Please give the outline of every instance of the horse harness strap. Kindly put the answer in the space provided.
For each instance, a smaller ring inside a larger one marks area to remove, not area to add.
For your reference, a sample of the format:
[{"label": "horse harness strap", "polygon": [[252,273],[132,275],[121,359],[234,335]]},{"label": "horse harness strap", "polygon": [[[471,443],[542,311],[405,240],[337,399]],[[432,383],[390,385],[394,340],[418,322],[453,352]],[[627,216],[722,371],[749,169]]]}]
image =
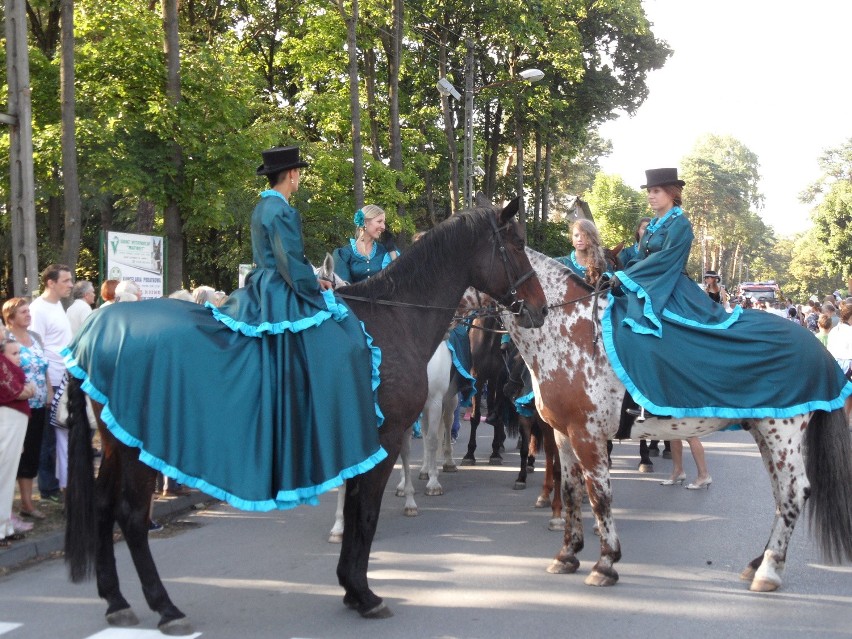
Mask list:
[{"label": "horse harness strap", "polygon": [[488,215],[487,217],[492,228],[494,241],[491,260],[493,266],[495,252],[499,249],[500,256],[505,269],[508,281],[511,282],[508,294],[498,301],[505,306],[515,315],[519,315],[524,311],[525,301],[517,299],[517,288],[531,278],[535,276],[535,271],[531,268],[528,272],[518,275],[516,266],[509,258],[504,241],[501,235],[501,231],[508,228],[508,222],[505,226],[498,227],[493,215]]}]

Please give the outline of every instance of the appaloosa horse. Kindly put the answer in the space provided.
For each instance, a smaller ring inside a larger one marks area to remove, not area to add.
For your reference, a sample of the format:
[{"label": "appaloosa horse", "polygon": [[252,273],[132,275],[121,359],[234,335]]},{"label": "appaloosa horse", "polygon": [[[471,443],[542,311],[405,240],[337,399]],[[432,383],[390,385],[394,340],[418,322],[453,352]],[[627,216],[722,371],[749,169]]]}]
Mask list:
[{"label": "appaloosa horse", "polygon": [[[557,262],[528,248],[531,265],[536,269],[551,306],[542,330],[531,333],[511,318],[506,319],[507,328],[531,370],[537,406],[542,417],[555,428],[563,467],[563,491],[568,513],[563,545],[547,571],[557,573],[574,573],[580,565],[576,555],[583,547],[580,482],[584,480],[600,534],[600,557],[585,582],[590,585],[613,586],[619,577],[613,565],[622,557],[611,509],[612,494],[606,452],[606,440],[614,435],[625,390],[610,365],[600,337],[600,321],[608,301]],[[789,541],[796,522],[808,499],[812,527],[821,550],[829,560],[852,560],[852,444],[846,415],[841,408],[831,412],[817,411],[790,418],[742,419],[738,422],[756,441],[771,481],[776,505],[776,517],[763,553],[748,564],[742,575],[753,591],[771,591],[780,587]],[[678,439],[704,435],[721,429],[738,420],[711,418],[651,419],[634,426],[633,438]],[[790,376],[789,384],[808,383],[807,376]]]},{"label": "appaloosa horse", "polygon": [[[391,616],[389,608],[368,586],[367,573],[370,552],[377,525],[383,493],[406,432],[423,408],[427,388],[426,364],[443,338],[465,289],[471,286],[484,291],[518,314],[518,324],[531,328],[542,325],[546,307],[545,296],[524,252],[524,243],[514,218],[519,206],[517,199],[501,211],[488,205],[454,216],[435,228],[383,271],[367,281],[341,289],[341,293],[383,353],[378,401],[385,418],[379,432],[387,457],[370,471],[347,480],[344,535],[337,570],[338,579],[345,592],[344,605],[371,619]],[[192,629],[184,614],[172,603],[159,576],[147,541],[148,513],[156,472],[139,461],[140,450],[120,443],[101,419],[103,406],[96,407],[104,450],[98,477],[94,482],[92,453],[81,385],[76,379],[69,387],[70,416],[69,481],[67,492],[66,562],[74,582],[96,574],[99,595],[107,601],[107,621],[117,626],[139,623],[119,588],[112,537],[116,520],[125,535],[148,605],[160,615],[159,628],[166,634],[188,634]],[[241,445],[239,429],[234,428],[234,446]],[[180,345],[159,344],[163,348],[180,352]],[[135,333],[127,339],[157,339]]]}]

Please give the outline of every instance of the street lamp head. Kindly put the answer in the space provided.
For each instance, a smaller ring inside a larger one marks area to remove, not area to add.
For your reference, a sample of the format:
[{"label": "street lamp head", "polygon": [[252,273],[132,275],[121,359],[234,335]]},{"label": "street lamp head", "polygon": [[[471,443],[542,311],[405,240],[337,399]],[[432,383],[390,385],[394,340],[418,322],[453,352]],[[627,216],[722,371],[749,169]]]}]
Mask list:
[{"label": "street lamp head", "polygon": [[455,87],[444,77],[439,79],[437,83],[437,88],[440,94],[445,96],[449,95],[457,100],[461,100],[461,95]]},{"label": "street lamp head", "polygon": [[519,75],[522,79],[531,82],[537,82],[544,78],[544,72],[538,69],[532,68],[531,69],[527,69],[520,72]]}]

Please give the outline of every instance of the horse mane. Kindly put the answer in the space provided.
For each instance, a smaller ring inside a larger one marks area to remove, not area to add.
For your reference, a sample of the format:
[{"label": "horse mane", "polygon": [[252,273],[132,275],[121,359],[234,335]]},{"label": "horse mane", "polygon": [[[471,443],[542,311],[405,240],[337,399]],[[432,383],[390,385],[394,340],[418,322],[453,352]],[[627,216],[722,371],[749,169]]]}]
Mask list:
[{"label": "horse mane", "polygon": [[467,259],[466,249],[470,246],[474,238],[481,234],[489,226],[486,215],[494,215],[494,207],[478,207],[450,217],[427,232],[406,250],[386,268],[366,280],[340,289],[341,291],[374,299],[391,299],[399,297],[400,291],[415,290],[422,290],[433,285],[435,279],[441,276],[443,267],[448,263],[456,263]]}]

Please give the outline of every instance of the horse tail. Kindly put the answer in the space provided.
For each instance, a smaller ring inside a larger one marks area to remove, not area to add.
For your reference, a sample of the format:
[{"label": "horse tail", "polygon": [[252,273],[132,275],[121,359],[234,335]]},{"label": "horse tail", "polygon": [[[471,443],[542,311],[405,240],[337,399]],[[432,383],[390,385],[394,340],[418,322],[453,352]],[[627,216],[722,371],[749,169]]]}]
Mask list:
[{"label": "horse tail", "polygon": [[542,449],[543,439],[543,435],[538,416],[536,410],[534,416],[530,418],[531,424],[531,438],[534,442],[534,450],[535,454],[540,454]]},{"label": "horse tail", "polygon": [[79,380],[71,376],[66,388],[68,407],[67,425],[69,429],[68,460],[68,479],[66,498],[65,561],[68,567],[70,579],[76,584],[93,576],[95,567],[97,536],[94,491],[95,486],[92,450],[86,398]]},{"label": "horse tail", "polygon": [[852,487],[852,439],[844,411],[838,409],[831,412],[816,411],[805,431],[805,455],[807,476],[810,483],[809,507],[809,522],[820,549],[826,559],[833,563],[852,560]]}]

